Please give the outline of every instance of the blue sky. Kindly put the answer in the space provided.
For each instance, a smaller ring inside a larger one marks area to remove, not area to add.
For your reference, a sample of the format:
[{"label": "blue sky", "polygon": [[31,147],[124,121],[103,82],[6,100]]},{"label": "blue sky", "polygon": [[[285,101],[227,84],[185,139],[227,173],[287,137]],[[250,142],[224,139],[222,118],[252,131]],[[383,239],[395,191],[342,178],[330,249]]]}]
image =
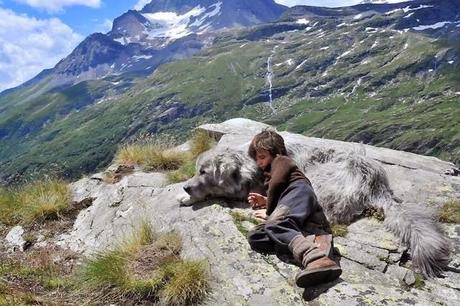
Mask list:
[{"label": "blue sky", "polygon": [[[140,9],[151,0],[0,0],[0,91],[19,85],[33,77],[44,69],[54,67],[58,61],[66,56],[88,35],[95,32],[108,32],[111,28],[113,19],[130,9]],[[301,4],[320,6],[344,6],[358,3],[362,0],[275,0],[275,1],[289,6]]]},{"label": "blue sky", "polygon": [[67,25],[74,31],[85,36],[98,31],[106,31],[110,30],[111,21],[126,11],[135,7],[139,0],[0,0],[0,8],[9,9],[19,15],[22,14],[39,19],[44,20],[52,18],[58,18]]}]

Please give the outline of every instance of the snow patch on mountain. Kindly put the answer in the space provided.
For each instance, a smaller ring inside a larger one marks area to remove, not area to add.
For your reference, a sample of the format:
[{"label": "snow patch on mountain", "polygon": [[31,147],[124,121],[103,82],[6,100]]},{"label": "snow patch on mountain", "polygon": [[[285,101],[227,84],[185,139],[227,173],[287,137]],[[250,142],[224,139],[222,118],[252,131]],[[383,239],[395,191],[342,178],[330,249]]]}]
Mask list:
[{"label": "snow patch on mountain", "polygon": [[205,20],[214,16],[219,15],[221,14],[222,4],[222,2],[219,2],[212,5],[207,10],[211,9],[211,11],[196,19],[193,23],[188,26],[191,27],[198,27],[201,29],[199,30],[204,30],[210,25],[206,24],[202,24],[206,21]]},{"label": "snow patch on mountain", "polygon": [[302,19],[298,19],[296,22],[296,23],[301,24],[308,24],[310,21],[304,18],[300,18]]},{"label": "snow patch on mountain", "polygon": [[141,14],[150,22],[151,26],[148,30],[146,27],[146,33],[149,39],[161,38],[176,39],[186,36],[194,32],[195,29],[203,33],[210,25],[205,21],[212,17],[221,14],[222,2],[218,2],[206,8],[200,5],[195,7],[183,14],[179,14],[175,12],[165,12],[145,13]]},{"label": "snow patch on mountain", "polygon": [[403,8],[399,8],[386,12],[385,15],[389,15],[403,11],[402,12],[405,14],[409,12],[412,12],[403,18],[408,18],[414,14],[414,11],[427,8],[432,8],[435,6],[431,5],[420,5],[420,6],[413,8],[411,6],[407,6]]},{"label": "snow patch on mountain", "polygon": [[135,55],[137,56],[133,56],[133,59],[136,61],[143,59],[149,59],[153,57],[152,55]]},{"label": "snow patch on mountain", "polygon": [[432,8],[435,6],[431,5],[421,5],[415,8],[411,8],[410,6],[408,6],[402,9],[404,13],[406,13],[410,11],[414,11],[426,8]]},{"label": "snow patch on mountain", "polygon": [[197,6],[186,13],[182,15],[178,15],[177,13],[173,12],[166,12],[148,13],[142,14],[154,27],[154,29],[148,32],[148,37],[151,39],[159,37],[162,38],[171,38],[176,39],[187,35],[191,33],[188,27],[189,22],[192,17],[196,17],[204,13],[206,9],[200,6]]},{"label": "snow patch on mountain", "polygon": [[441,28],[448,24],[453,23],[449,21],[441,21],[443,22],[438,22],[434,24],[428,25],[422,25],[415,27],[412,28],[413,30],[420,31],[428,29],[436,29]]}]

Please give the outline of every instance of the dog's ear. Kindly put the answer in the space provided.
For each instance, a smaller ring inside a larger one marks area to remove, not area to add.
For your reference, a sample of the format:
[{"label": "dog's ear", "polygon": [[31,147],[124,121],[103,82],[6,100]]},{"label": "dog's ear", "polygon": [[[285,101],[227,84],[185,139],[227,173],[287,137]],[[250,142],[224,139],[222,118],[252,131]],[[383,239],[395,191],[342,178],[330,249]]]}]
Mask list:
[{"label": "dog's ear", "polygon": [[230,179],[233,180],[237,181],[241,174],[240,175],[240,170],[238,164],[236,160],[227,156],[221,156],[223,157],[219,160],[218,167],[218,181],[219,185],[224,184],[224,182]]},{"label": "dog's ear", "polygon": [[226,168],[221,174],[219,178],[219,185],[223,185],[226,182],[232,181],[238,184],[240,182],[241,178],[241,173],[239,168],[235,166],[231,166],[233,167]]}]

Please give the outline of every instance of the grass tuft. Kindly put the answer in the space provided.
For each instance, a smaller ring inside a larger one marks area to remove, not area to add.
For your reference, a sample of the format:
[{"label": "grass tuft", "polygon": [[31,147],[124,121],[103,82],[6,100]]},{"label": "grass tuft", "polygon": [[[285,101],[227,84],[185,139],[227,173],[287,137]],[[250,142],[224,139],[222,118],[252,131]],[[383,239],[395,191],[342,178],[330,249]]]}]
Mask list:
[{"label": "grass tuft", "polygon": [[447,202],[446,202],[440,210],[439,219],[440,222],[460,224],[460,200],[452,200]]},{"label": "grass tuft", "polygon": [[331,226],[332,234],[335,237],[344,237],[347,235],[348,231],[347,225],[343,224],[334,224]]},{"label": "grass tuft", "polygon": [[176,151],[172,149],[174,142],[168,139],[152,138],[146,138],[142,140],[131,144],[123,145],[116,154],[115,159],[117,163],[130,165],[134,164],[138,165],[147,171],[151,171],[174,170],[179,168],[184,162],[185,158],[185,153]]},{"label": "grass tuft", "polygon": [[8,226],[13,225],[19,223],[20,219],[17,213],[19,207],[18,203],[15,198],[14,192],[6,188],[0,187],[0,222]]},{"label": "grass tuft", "polygon": [[162,289],[160,293],[162,299],[165,304],[173,306],[188,305],[193,305],[202,301],[209,291],[209,285],[208,281],[209,277],[203,262],[197,261],[190,261],[188,262],[172,263],[165,266],[162,270],[164,277],[168,280],[166,284]]},{"label": "grass tuft", "polygon": [[234,224],[235,224],[238,230],[239,231],[245,236],[246,236],[248,232],[248,228],[244,225],[244,222],[249,222],[255,225],[257,225],[261,223],[261,221],[257,220],[257,219],[247,215],[238,211],[231,211],[230,214],[232,216]]},{"label": "grass tuft", "polygon": [[195,169],[195,160],[193,160],[189,159],[175,171],[168,172],[167,176],[168,178],[169,183],[177,183],[185,181],[194,176],[196,170]]},{"label": "grass tuft", "polygon": [[414,288],[418,289],[422,289],[425,285],[425,283],[423,275],[419,273],[415,273],[415,282],[413,286]]},{"label": "grass tuft", "polygon": [[128,277],[125,268],[126,258],[126,254],[117,250],[98,254],[91,260],[84,267],[80,277],[82,282],[90,286],[109,287],[125,287],[128,283]]},{"label": "grass tuft", "polygon": [[194,176],[196,170],[195,166],[196,162],[196,158],[202,153],[210,149],[216,144],[215,140],[209,132],[202,130],[196,130],[192,136],[190,142],[190,153],[184,156],[186,157],[183,164],[176,170],[168,173],[168,179],[170,183],[176,183],[184,181]]},{"label": "grass tuft", "polygon": [[173,253],[179,255],[182,250],[182,241],[181,237],[177,232],[173,231],[166,233],[159,236],[155,243],[158,248],[162,250],[167,250]]},{"label": "grass tuft", "polygon": [[35,221],[42,221],[50,219],[58,219],[61,213],[68,208],[71,198],[70,192],[66,183],[61,181],[41,181],[25,187],[18,193],[18,202],[20,206],[20,212],[22,219],[25,223],[31,223]]},{"label": "grass tuft", "polygon": [[129,297],[139,301],[146,300],[164,305],[186,305],[202,301],[209,289],[209,277],[203,262],[193,261],[185,261],[180,258],[180,253],[182,249],[182,242],[180,236],[175,232],[160,234],[154,232],[148,223],[144,222],[133,238],[121,244],[118,248],[98,254],[85,265],[81,272],[79,283],[85,283],[95,290],[107,290],[113,293],[115,292],[123,297]]},{"label": "grass tuft", "polygon": [[68,208],[71,200],[71,194],[69,189],[67,183],[57,180],[46,180],[42,181],[37,181],[27,185],[20,186],[13,190],[0,189],[0,221],[7,225],[12,225],[20,223],[30,224],[34,222],[38,222],[53,219],[58,219],[63,212]]},{"label": "grass tuft", "polygon": [[196,130],[191,139],[190,146],[190,150],[193,157],[195,158],[200,154],[208,150],[216,144],[216,140],[215,139],[209,132],[202,130]]}]

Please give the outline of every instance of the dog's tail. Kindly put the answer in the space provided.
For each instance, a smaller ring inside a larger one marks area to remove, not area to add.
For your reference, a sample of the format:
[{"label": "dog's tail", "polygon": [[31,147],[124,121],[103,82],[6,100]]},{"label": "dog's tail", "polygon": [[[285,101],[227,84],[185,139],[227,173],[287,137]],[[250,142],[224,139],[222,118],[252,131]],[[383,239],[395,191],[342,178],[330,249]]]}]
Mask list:
[{"label": "dog's tail", "polygon": [[432,213],[425,207],[417,207],[405,204],[404,206],[397,202],[393,201],[382,206],[384,210],[385,216],[384,226],[400,238],[402,243],[409,247],[414,266],[420,270],[426,277],[440,276],[443,270],[446,270],[449,260],[449,242],[441,230],[439,225],[433,217]]},{"label": "dog's tail", "polygon": [[367,182],[367,187],[361,186],[361,190],[367,190],[366,194],[371,196],[368,198],[370,206],[383,209],[385,217],[384,224],[386,228],[400,238],[402,244],[409,247],[412,260],[414,266],[427,277],[440,276],[449,263],[450,243],[441,229],[439,224],[435,218],[432,210],[424,205],[420,205],[408,203],[403,203],[395,197],[390,187],[386,171],[377,163],[355,154],[354,159],[349,157],[349,159],[354,160],[354,169],[360,169],[362,182]]},{"label": "dog's tail", "polygon": [[314,174],[314,183],[320,202],[326,213],[330,222],[337,223],[350,223],[365,212],[365,208],[375,208],[383,210],[385,217],[384,225],[390,231],[400,238],[401,242],[410,248],[413,264],[426,276],[433,276],[440,275],[442,271],[446,269],[449,261],[449,253],[450,245],[428,207],[412,205],[408,203],[401,204],[395,197],[391,189],[386,171],[377,161],[368,158],[361,152],[337,153],[317,150],[297,160],[306,173]]}]

